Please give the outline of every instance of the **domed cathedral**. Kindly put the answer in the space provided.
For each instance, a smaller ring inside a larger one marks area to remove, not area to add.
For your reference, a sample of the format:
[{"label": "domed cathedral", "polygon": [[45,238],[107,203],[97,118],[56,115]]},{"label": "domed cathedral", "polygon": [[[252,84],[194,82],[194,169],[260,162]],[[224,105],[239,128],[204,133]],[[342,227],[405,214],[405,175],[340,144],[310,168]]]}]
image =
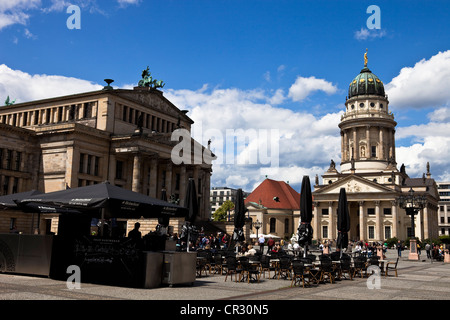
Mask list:
[{"label": "domed cathedral", "polygon": [[[351,226],[349,233],[349,240],[382,241],[394,237],[404,240],[413,235],[421,239],[432,239],[438,237],[438,219],[437,212],[439,196],[436,183],[431,177],[429,163],[426,167],[427,173],[420,178],[410,178],[406,172],[404,164],[397,168],[395,149],[395,128],[397,124],[389,107],[388,97],[385,93],[383,83],[368,67],[367,50],[364,56],[364,67],[350,83],[345,105],[346,109],[339,124],[341,139],[341,156],[340,173],[337,169],[335,163],[332,159],[329,169],[322,175],[322,184],[318,184],[320,177],[316,176],[313,194],[314,200],[313,222],[314,238],[321,241],[337,239],[337,210],[340,188],[346,189],[349,206]],[[398,200],[403,196],[411,195],[417,196],[424,200],[424,207],[415,215],[413,227],[411,221],[411,216],[406,214],[403,203]]]}]

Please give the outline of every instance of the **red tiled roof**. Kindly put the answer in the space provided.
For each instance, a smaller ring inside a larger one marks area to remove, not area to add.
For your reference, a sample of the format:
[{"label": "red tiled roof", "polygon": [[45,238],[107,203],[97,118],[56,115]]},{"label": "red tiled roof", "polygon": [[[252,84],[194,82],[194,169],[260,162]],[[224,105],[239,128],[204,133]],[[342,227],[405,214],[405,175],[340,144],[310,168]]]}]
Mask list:
[{"label": "red tiled roof", "polygon": [[[294,190],[291,186],[283,181],[278,181],[269,179],[265,179],[250,195],[246,198],[245,203],[253,202],[257,204],[260,204],[267,208],[274,209],[281,209],[300,210],[300,194]],[[278,197],[278,201],[274,200],[274,197]]]}]

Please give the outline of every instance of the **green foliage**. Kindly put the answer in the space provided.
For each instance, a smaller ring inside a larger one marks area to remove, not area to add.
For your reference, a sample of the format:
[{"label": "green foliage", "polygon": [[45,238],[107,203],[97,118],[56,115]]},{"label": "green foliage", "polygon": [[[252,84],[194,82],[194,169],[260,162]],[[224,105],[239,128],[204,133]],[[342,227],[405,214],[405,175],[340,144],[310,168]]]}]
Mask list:
[{"label": "green foliage", "polygon": [[387,247],[390,248],[391,248],[397,244],[398,240],[396,237],[392,237],[394,238],[390,238],[385,241],[386,244],[387,242]]},{"label": "green foliage", "polygon": [[442,235],[440,236],[439,237],[439,241],[440,239],[441,243],[446,244],[450,244],[450,235]]},{"label": "green foliage", "polygon": [[228,200],[227,199],[213,214],[213,220],[216,221],[226,221],[228,213],[228,211],[233,210],[234,208],[234,204],[232,201]]}]

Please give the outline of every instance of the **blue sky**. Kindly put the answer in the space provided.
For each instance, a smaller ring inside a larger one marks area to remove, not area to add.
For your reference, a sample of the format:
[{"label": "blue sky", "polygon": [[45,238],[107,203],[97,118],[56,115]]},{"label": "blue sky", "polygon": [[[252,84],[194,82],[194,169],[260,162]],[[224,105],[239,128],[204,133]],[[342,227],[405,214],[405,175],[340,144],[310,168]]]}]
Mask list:
[{"label": "blue sky", "polygon": [[[21,102],[61,92],[88,91],[104,84],[103,79],[112,77],[114,87],[131,87],[139,81],[142,70],[149,66],[154,77],[165,81],[164,94],[182,109],[189,109],[191,117],[204,129],[281,129],[285,140],[280,143],[280,170],[271,177],[281,180],[289,179],[298,186],[303,175],[323,174],[332,158],[339,161],[340,149],[338,122],[343,109],[349,83],[363,67],[363,54],[368,47],[369,67],[385,84],[390,98],[390,106],[397,120],[397,162],[406,164],[411,176],[421,176],[430,160],[433,177],[439,180],[450,180],[448,165],[450,157],[449,109],[450,57],[446,56],[450,41],[450,1],[353,1],[185,0],[143,1],[127,0],[104,1],[86,0],[81,1],[1,0],[0,8],[0,99],[9,95]],[[213,186],[224,185],[252,189],[263,177],[257,166],[217,165],[212,180]],[[66,21],[72,14],[65,12],[71,3],[81,8],[81,29],[68,30]],[[381,29],[368,29],[367,20],[372,14],[365,12],[371,4],[380,7]],[[20,78],[35,83],[32,94],[20,88]],[[59,82],[52,82],[49,76],[59,76]],[[309,135],[300,128],[303,123]]]}]

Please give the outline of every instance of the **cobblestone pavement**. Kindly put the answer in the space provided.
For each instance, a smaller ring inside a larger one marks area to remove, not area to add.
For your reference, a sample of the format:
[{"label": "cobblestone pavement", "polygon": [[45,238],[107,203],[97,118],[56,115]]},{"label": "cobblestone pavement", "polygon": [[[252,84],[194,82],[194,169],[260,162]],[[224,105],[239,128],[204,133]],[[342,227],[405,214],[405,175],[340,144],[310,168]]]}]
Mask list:
[{"label": "cobblestone pavement", "polygon": [[[151,300],[179,300],[202,301],[208,300],[245,301],[256,300],[260,301],[279,300],[285,301],[294,300],[424,300],[450,300],[450,264],[433,261],[409,261],[405,258],[401,258],[398,265],[398,278],[392,274],[387,277],[380,276],[380,282],[376,282],[374,278],[356,278],[352,280],[343,280],[306,288],[298,287],[291,287],[291,280],[261,278],[259,283],[241,283],[228,279],[221,275],[208,275],[198,278],[193,285],[177,285],[173,287],[164,286],[152,289],[140,289],[119,287],[82,283],[80,289],[68,289],[65,281],[59,281],[46,278],[7,274],[0,274],[0,300]],[[387,260],[396,260],[396,252],[388,251]]]}]

